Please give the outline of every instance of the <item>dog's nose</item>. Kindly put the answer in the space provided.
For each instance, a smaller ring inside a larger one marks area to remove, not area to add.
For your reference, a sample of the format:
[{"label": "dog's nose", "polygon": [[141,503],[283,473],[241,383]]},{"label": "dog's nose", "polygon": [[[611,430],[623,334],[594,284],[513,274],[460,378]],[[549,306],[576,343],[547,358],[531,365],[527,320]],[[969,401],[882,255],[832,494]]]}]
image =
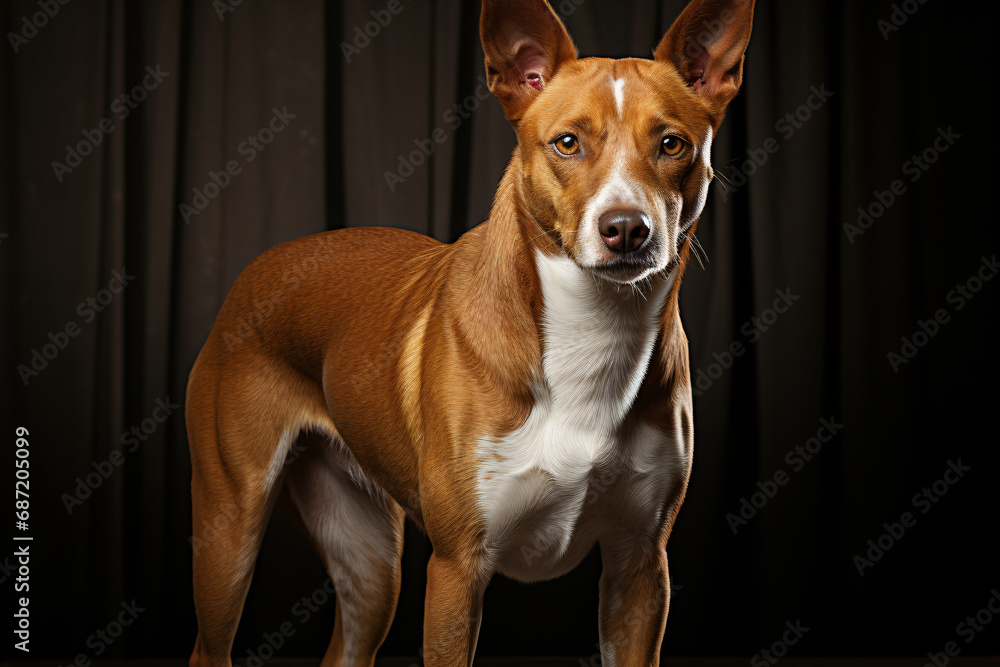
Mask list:
[{"label": "dog's nose", "polygon": [[645,215],[634,209],[613,209],[602,214],[598,220],[599,232],[606,246],[614,252],[627,253],[634,251],[641,247],[649,236],[650,228]]}]

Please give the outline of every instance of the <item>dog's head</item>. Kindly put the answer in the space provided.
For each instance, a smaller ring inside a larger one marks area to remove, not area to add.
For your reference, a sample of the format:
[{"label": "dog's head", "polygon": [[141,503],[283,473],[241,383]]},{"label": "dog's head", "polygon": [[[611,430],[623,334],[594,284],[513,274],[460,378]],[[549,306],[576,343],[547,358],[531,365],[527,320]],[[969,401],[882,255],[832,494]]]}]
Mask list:
[{"label": "dog's head", "polygon": [[563,24],[545,0],[484,0],[480,26],[489,88],[500,101],[519,138],[516,157],[521,167],[520,195],[526,210],[575,263],[612,282],[631,283],[669,268],[676,259],[688,232],[702,211],[713,174],[710,164],[711,141],[741,83],[744,52],[749,42],[754,0],[693,0],[662,39],[652,60],[580,58]]}]

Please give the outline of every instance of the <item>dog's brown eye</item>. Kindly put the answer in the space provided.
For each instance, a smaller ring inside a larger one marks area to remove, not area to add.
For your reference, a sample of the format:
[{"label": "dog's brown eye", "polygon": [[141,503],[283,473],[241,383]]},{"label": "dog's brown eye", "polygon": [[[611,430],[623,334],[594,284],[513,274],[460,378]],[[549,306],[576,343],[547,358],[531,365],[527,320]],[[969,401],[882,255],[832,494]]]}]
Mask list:
[{"label": "dog's brown eye", "polygon": [[684,146],[684,142],[678,137],[674,135],[669,135],[663,139],[661,146],[661,151],[664,155],[671,156],[676,156],[681,152]]},{"label": "dog's brown eye", "polygon": [[558,137],[554,143],[554,144],[558,153],[564,156],[572,156],[578,153],[580,149],[579,141],[576,136],[569,134]]}]

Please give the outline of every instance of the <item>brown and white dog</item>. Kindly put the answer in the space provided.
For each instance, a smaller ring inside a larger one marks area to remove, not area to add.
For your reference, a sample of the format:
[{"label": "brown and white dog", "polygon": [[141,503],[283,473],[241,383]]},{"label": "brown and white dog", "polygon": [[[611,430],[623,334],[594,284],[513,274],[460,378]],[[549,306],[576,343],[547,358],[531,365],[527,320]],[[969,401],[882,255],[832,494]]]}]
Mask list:
[{"label": "brown and white dog", "polygon": [[191,372],[185,409],[193,470],[194,594],[199,630],[191,666],[226,666],[266,524],[276,502],[292,507],[326,565],[336,591],[336,623],[323,667],[371,665],[393,619],[399,588],[404,519],[409,515],[432,542],[424,616],[424,661],[430,667],[472,664],[485,588],[496,571],[525,582],[566,574],[598,543],[603,561],[599,616],[601,663],[617,667],[658,665],[669,600],[666,542],[685,493],[692,458],[693,426],[687,343],[679,315],[678,295],[691,241],[712,178],[711,141],[740,85],[755,0],[693,0],[656,48],[654,59],[578,59],[573,42],[546,0],[484,0],[480,25],[489,85],[517,132],[518,145],[499,187],[489,219],[450,245],[397,229],[356,228],[323,233],[280,245],[257,258],[237,279]]}]

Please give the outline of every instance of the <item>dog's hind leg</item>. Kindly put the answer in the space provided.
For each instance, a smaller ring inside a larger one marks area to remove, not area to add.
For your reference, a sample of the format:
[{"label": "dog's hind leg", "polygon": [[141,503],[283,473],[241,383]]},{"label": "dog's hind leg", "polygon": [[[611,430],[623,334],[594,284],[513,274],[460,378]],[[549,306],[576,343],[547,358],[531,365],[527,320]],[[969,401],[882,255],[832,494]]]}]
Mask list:
[{"label": "dog's hind leg", "polygon": [[[211,355],[197,361],[188,384],[186,416],[192,463],[193,553],[194,600],[199,634],[189,662],[191,667],[230,667],[233,641],[248,591],[260,545],[282,481],[287,454],[303,423],[311,423],[311,394],[321,395],[289,370],[250,356],[217,364]],[[252,386],[264,387],[268,390],[247,391]]]},{"label": "dog's hind leg", "polygon": [[337,435],[312,433],[302,437],[305,449],[289,467],[286,484],[290,496],[332,580],[336,593],[336,616],[334,634],[320,667],[369,667],[374,665],[375,653],[384,640],[393,619],[400,588],[400,560],[402,552],[404,515],[402,509],[376,484],[366,477]]}]

